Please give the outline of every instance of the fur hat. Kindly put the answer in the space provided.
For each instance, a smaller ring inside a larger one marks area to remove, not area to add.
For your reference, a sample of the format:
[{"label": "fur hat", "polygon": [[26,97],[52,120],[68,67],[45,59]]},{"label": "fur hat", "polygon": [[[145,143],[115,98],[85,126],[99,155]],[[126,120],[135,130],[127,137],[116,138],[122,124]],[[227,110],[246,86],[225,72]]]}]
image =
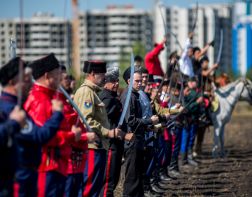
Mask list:
[{"label": "fur hat", "polygon": [[102,61],[85,61],[84,63],[83,72],[86,73],[91,73],[93,71],[95,73],[106,73],[106,62]]},{"label": "fur hat", "polygon": [[3,65],[3,66],[0,70],[0,83],[4,86],[12,79],[16,76],[17,76],[19,71],[19,66],[21,62],[23,64],[23,68],[24,68],[28,65],[19,57],[18,57],[11,59],[7,64]]},{"label": "fur hat", "polygon": [[39,78],[45,74],[47,72],[49,72],[60,67],[60,65],[58,61],[53,53],[50,53],[50,54],[44,57],[34,61],[29,65],[32,69],[32,74],[35,80]]}]

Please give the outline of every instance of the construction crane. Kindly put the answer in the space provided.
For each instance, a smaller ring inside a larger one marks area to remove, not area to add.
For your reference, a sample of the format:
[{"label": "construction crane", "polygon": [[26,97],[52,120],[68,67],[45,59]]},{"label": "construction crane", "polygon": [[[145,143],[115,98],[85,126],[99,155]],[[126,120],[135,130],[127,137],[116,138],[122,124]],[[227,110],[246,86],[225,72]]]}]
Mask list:
[{"label": "construction crane", "polygon": [[79,19],[78,4],[78,0],[72,0],[72,63],[73,73],[75,77],[76,80],[79,80],[80,78],[80,49],[79,42],[80,44],[79,37]]}]

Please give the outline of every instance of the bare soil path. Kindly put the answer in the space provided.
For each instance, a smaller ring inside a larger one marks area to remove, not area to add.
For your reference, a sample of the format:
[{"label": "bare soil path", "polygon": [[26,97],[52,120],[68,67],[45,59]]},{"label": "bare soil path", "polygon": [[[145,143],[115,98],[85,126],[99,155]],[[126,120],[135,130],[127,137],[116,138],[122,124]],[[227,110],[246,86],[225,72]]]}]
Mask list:
[{"label": "bare soil path", "polygon": [[[231,121],[227,126],[225,132],[225,145],[227,152],[226,158],[222,159],[212,159],[211,152],[213,131],[210,128],[210,131],[206,133],[203,149],[203,154],[197,159],[200,163],[199,167],[183,169],[183,176],[179,179],[169,182],[169,190],[163,195],[167,197],[184,196],[195,196],[199,197],[204,196],[225,196],[230,197],[235,196],[240,197],[245,196],[252,197],[252,112],[250,107],[245,104],[240,104],[235,111]],[[117,197],[122,196],[121,194],[122,188],[120,183],[117,189],[116,195]]]}]

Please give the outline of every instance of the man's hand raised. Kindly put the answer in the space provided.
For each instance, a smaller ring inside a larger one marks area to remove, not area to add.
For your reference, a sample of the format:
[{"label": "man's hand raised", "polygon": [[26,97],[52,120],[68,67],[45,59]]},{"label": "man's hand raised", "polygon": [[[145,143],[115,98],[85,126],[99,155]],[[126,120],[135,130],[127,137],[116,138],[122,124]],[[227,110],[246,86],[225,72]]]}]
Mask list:
[{"label": "man's hand raised", "polygon": [[192,32],[190,32],[188,36],[189,39],[193,39],[194,33]]}]

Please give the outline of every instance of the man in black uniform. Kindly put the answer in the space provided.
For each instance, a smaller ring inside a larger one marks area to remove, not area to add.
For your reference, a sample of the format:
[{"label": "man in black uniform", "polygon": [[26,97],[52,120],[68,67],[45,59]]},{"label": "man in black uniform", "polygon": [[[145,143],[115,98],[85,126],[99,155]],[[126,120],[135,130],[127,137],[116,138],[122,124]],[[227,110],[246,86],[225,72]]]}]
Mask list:
[{"label": "man in black uniform", "polygon": [[[122,105],[118,97],[117,92],[119,85],[119,71],[118,67],[111,67],[113,66],[107,68],[107,72],[105,75],[105,82],[104,89],[100,92],[99,96],[101,100],[105,105],[109,123],[110,123],[110,129],[114,129],[118,127],[120,116],[122,112]],[[124,142],[121,140],[116,138],[112,138],[109,143],[109,147],[107,159],[107,163],[105,177],[105,183],[103,189],[103,193],[102,193],[104,197],[113,197],[114,195],[113,193],[119,181],[121,169],[121,163],[123,154],[124,146]],[[133,134],[127,134],[126,137],[129,141]],[[126,130],[125,126],[124,124],[122,130]]]},{"label": "man in black uniform", "polygon": [[[143,155],[144,153],[144,141],[145,137],[144,134],[147,129],[147,127],[159,121],[155,119],[142,119],[142,112],[139,97],[138,91],[140,90],[142,83],[142,78],[141,73],[138,69],[134,74],[133,79],[133,91],[132,91],[127,113],[126,114],[125,121],[127,125],[127,132],[134,133],[134,138],[130,141],[125,143],[125,180],[123,188],[123,197],[144,197],[143,182],[143,177],[144,171],[143,167],[144,165],[144,159]],[[126,83],[129,84],[130,80],[130,67],[124,72],[123,77]],[[127,87],[122,94],[121,98],[121,102],[125,103],[128,91]]]}]

